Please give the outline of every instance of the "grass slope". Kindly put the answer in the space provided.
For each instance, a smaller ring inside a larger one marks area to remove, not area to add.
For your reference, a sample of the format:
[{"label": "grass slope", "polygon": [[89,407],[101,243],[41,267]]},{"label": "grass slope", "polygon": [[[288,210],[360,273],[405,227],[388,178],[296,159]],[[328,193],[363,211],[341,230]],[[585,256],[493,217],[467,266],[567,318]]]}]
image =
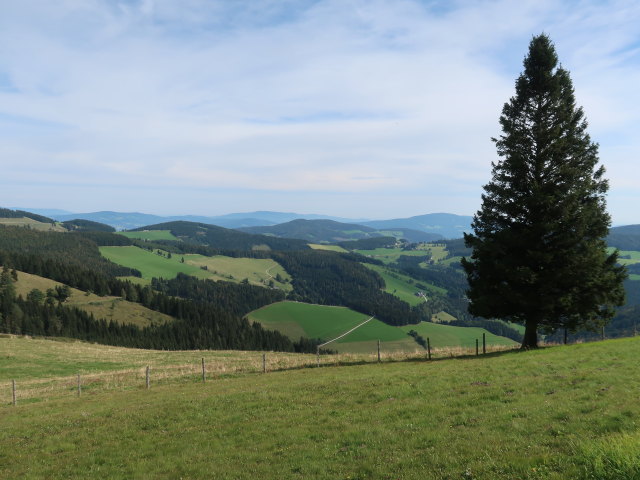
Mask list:
[{"label": "grass slope", "polygon": [[309,243],[309,247],[315,250],[324,250],[337,252],[341,253],[345,253],[348,251],[342,247],[338,245],[318,244]]},{"label": "grass slope", "polygon": [[194,382],[118,392],[91,394],[14,407],[2,406],[2,428],[0,432],[0,477],[28,479],[55,478],[260,479],[468,479],[485,480],[640,479],[640,401],[640,371],[637,367],[638,338],[473,358],[307,369],[219,379],[202,384]]},{"label": "grass slope", "polygon": [[35,230],[44,231],[52,231],[65,232],[68,230],[62,226],[58,224],[52,225],[54,224],[41,222],[30,218],[24,217],[22,218],[0,218],[0,225],[11,226],[27,227]]},{"label": "grass slope", "polygon": [[246,315],[251,321],[261,323],[265,328],[277,330],[293,339],[298,339],[302,336],[310,338],[320,338],[327,341],[336,337],[366,320],[368,316],[343,307],[336,307],[316,305],[287,301],[273,304],[263,307]]},{"label": "grass slope", "polygon": [[211,274],[195,266],[180,262],[181,256],[175,255],[170,259],[165,257],[141,248],[133,246],[105,246],[99,248],[102,255],[111,261],[117,264],[137,269],[141,272],[143,279],[149,280],[154,277],[159,278],[174,278],[179,273],[183,273],[194,276],[198,278],[210,278]]},{"label": "grass slope", "polygon": [[385,264],[394,263],[401,255],[412,256],[424,256],[428,255],[428,252],[424,250],[403,250],[399,248],[379,248],[371,250],[355,250],[357,253],[380,260]]},{"label": "grass slope", "polygon": [[142,230],[144,231],[122,232],[118,232],[119,234],[131,239],[138,239],[150,241],[163,240],[172,240],[176,241],[179,239],[173,235],[169,230]]},{"label": "grass slope", "polygon": [[[482,333],[485,332],[488,345],[516,345],[516,343],[508,339],[491,334],[484,329],[457,327],[423,322],[417,325],[394,327],[375,319],[326,347],[342,353],[350,352],[357,353],[372,352],[377,349],[377,340],[383,342],[382,349],[387,352],[405,351],[411,352],[421,348],[408,333],[412,328],[424,337],[430,337],[433,348],[464,346],[470,348],[475,345],[475,338],[482,339]],[[277,330],[295,340],[303,336],[310,338],[320,338],[326,341],[332,340],[366,320],[368,316],[343,307],[333,307],[285,301],[265,306],[246,315],[250,320],[261,323],[265,328]]]},{"label": "grass slope", "polygon": [[[263,286],[272,280],[276,286],[286,291],[291,291],[290,276],[278,263],[271,259],[236,258],[222,256],[210,257],[192,254],[174,255],[170,258],[153,253],[135,246],[111,247],[100,247],[101,254],[115,263],[137,269],[142,273],[142,278],[147,281],[154,277],[159,278],[174,278],[179,273],[184,273],[198,278],[205,279],[229,281],[239,283],[246,278],[251,284]],[[283,282],[277,282],[275,278],[279,274]],[[206,271],[200,267],[207,267]]]},{"label": "grass slope", "polygon": [[[151,310],[139,304],[127,301],[120,297],[106,296],[102,297],[73,288],[71,288],[71,296],[66,300],[65,305],[74,306],[93,315],[97,319],[101,318],[127,324],[134,324],[141,327],[174,320],[170,316]],[[25,297],[31,290],[36,289],[45,292],[49,289],[62,284],[58,282],[45,278],[23,272],[18,272],[18,281],[15,285],[16,293]]]},{"label": "grass slope", "polygon": [[[446,295],[446,290],[442,288],[429,284],[425,282],[417,281],[406,275],[390,271],[389,269],[382,266],[370,264],[363,264],[368,268],[377,272],[383,279],[385,283],[385,291],[397,297],[413,306],[417,305],[425,301],[421,297],[417,297],[415,293],[421,290],[425,290],[425,293],[431,292]],[[425,287],[425,289],[417,288],[416,282]]]}]

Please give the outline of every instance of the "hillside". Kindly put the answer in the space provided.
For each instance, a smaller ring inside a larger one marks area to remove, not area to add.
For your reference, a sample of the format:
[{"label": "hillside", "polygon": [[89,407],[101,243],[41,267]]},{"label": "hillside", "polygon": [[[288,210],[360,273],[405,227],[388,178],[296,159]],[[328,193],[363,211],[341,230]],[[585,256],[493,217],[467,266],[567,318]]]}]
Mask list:
[{"label": "hillside", "polygon": [[177,221],[150,225],[132,230],[136,232],[145,230],[168,231],[177,238],[186,242],[210,247],[222,250],[239,250],[243,251],[260,250],[301,250],[309,248],[304,241],[292,239],[283,239],[261,235],[250,234],[231,229],[200,223],[181,221]]},{"label": "hillside", "polygon": [[[0,477],[29,479],[52,478],[83,479],[97,474],[102,478],[162,478],[361,479],[401,478],[407,480],[472,478],[477,480],[550,479],[600,480],[637,479],[640,475],[640,403],[636,402],[640,385],[640,373],[637,367],[638,338],[481,357],[300,369],[257,375],[230,375],[216,370],[204,384],[191,372],[182,381],[152,383],[150,390],[112,384],[107,391],[86,387],[81,398],[76,398],[72,376],[62,398],[11,407],[9,376],[1,376],[3,396]],[[159,366],[154,362],[196,363],[209,351],[187,360],[183,352],[145,352],[111,349],[100,358],[83,349],[79,363],[96,372],[101,362],[118,361],[122,369],[135,367],[137,385],[144,384],[144,365]],[[31,364],[36,355],[28,339],[0,339],[2,373],[29,375],[35,380],[59,364],[46,359],[26,370],[15,367]],[[78,350],[65,346],[55,362],[66,362],[68,375],[78,371],[70,354]],[[248,361],[239,353],[227,352],[226,361]],[[215,365],[226,362],[223,355],[207,364]]]},{"label": "hillside", "polygon": [[363,225],[382,230],[391,230],[395,228],[408,228],[425,232],[438,234],[445,238],[451,239],[456,238],[461,238],[464,232],[471,232],[471,225],[472,217],[456,215],[445,213],[434,213],[429,214],[400,219],[382,220],[362,222]]},{"label": "hillside", "polygon": [[[121,324],[130,324],[141,327],[173,321],[173,317],[149,309],[137,303],[131,302],[117,296],[99,296],[95,294],[71,288],[69,298],[65,301],[65,305],[75,307],[93,315],[97,319],[112,320]],[[18,280],[15,284],[16,294],[26,298],[31,290],[36,289],[44,293],[48,290],[63,285],[59,282],[23,272],[17,272]]]},{"label": "hillside", "polygon": [[304,240],[310,243],[338,243],[347,241],[389,236],[393,236],[397,238],[403,238],[411,242],[430,242],[444,238],[440,235],[427,233],[417,230],[412,230],[408,228],[399,228],[383,231],[357,224],[336,222],[332,220],[314,220],[298,219],[288,222],[271,226],[261,226],[240,228],[239,230],[249,233],[275,236],[282,238],[294,238]]}]

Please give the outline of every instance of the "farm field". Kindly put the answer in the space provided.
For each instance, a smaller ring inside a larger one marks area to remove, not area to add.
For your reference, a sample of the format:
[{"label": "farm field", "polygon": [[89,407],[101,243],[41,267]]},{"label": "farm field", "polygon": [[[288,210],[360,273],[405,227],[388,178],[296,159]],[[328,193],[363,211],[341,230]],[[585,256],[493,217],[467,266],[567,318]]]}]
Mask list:
[{"label": "farm field", "polygon": [[[279,479],[411,479],[542,480],[634,479],[640,477],[640,403],[636,401],[640,385],[637,357],[640,339],[626,339],[459,359],[424,360],[293,370],[257,375],[218,377],[203,384],[194,381],[118,391],[90,392],[80,398],[70,396],[42,402],[0,406],[3,422],[0,432],[0,478],[100,478]],[[2,364],[23,362],[22,348],[9,351],[2,342]],[[156,352],[170,358],[172,352]]]},{"label": "farm field", "polygon": [[401,255],[414,256],[423,256],[428,255],[428,252],[421,250],[408,250],[406,251],[399,248],[378,248],[371,250],[355,250],[355,252],[381,261],[385,264],[394,263]]},{"label": "farm field", "polygon": [[338,245],[320,244],[308,244],[310,248],[317,250],[324,250],[337,252],[341,253],[345,253],[348,251],[342,247]]},{"label": "farm field", "polygon": [[[385,283],[385,291],[397,297],[413,306],[418,304],[424,302],[423,298],[416,296],[415,293],[419,291],[437,293],[445,295],[447,293],[445,289],[429,284],[425,282],[417,281],[406,275],[397,272],[393,272],[382,266],[370,264],[362,264],[366,267],[377,272],[383,279]],[[417,284],[418,284],[426,288],[418,288]]]},{"label": "farm field", "polygon": [[[74,306],[88,313],[92,313],[96,319],[114,320],[119,323],[136,325],[140,327],[173,321],[172,317],[149,309],[139,304],[127,301],[120,297],[106,296],[102,297],[92,293],[85,292],[71,287],[71,296],[65,301],[65,305]],[[25,298],[31,290],[37,289],[45,293],[48,289],[52,289],[63,284],[56,281],[23,272],[18,272],[18,280],[15,284],[16,294],[21,295]]]},{"label": "farm field", "polygon": [[165,240],[175,240],[173,241],[180,240],[172,234],[170,230],[146,230],[144,231],[135,231],[119,232],[117,233],[131,239],[139,239],[148,241]]},{"label": "farm field", "polygon": [[27,217],[21,218],[0,218],[0,225],[29,227],[35,230],[44,231],[51,231],[66,232],[67,230],[63,227],[57,224],[53,225],[50,223],[43,223]]},{"label": "farm field", "polygon": [[640,251],[620,251],[619,254],[618,262],[623,265],[629,265],[633,264],[640,263]]},{"label": "farm field", "polygon": [[[220,280],[238,283],[246,278],[251,284],[264,286],[272,280],[276,286],[286,291],[291,291],[290,276],[276,261],[269,259],[235,258],[223,256],[208,257],[203,255],[187,254],[183,255],[175,254],[170,258],[133,246],[126,246],[122,247],[100,247],[101,254],[115,263],[140,270],[143,280],[149,281],[152,277],[173,278],[179,273],[184,273],[202,279]],[[275,279],[279,274],[282,281],[279,282]]]},{"label": "farm field", "polygon": [[[200,255],[189,254],[183,256],[186,264],[198,267],[207,267],[207,272],[211,279],[218,280],[237,282],[247,279],[250,284],[263,286],[271,282],[279,288],[285,291],[291,291],[292,287],[290,283],[291,277],[280,264],[271,259],[241,258],[235,258],[219,255],[211,257]],[[281,281],[275,279],[279,277]]]},{"label": "farm field", "polygon": [[143,279],[149,280],[154,277],[159,278],[172,278],[176,277],[178,273],[183,273],[203,279],[210,278],[211,274],[195,266],[180,262],[181,256],[176,255],[169,259],[165,257],[141,248],[133,246],[106,246],[100,247],[100,251],[103,256],[114,263],[128,267],[138,269],[141,273]]},{"label": "farm field", "polygon": [[[433,348],[458,347],[475,347],[475,338],[482,338],[482,332],[486,333],[488,345],[512,346],[517,344],[508,339],[491,334],[484,329],[469,328],[440,325],[424,322],[420,324],[398,327],[388,325],[375,318],[344,337],[330,344],[325,347],[343,353],[351,352],[356,353],[374,352],[377,348],[377,341],[381,340],[383,351],[390,352],[423,350],[408,333],[412,329],[424,336],[432,337]],[[310,338],[319,338],[327,341],[337,337],[365,321],[369,317],[344,307],[334,307],[292,302],[278,302],[254,311],[247,315],[250,320],[261,323],[265,328],[277,330],[293,339],[297,339],[303,336]]]}]

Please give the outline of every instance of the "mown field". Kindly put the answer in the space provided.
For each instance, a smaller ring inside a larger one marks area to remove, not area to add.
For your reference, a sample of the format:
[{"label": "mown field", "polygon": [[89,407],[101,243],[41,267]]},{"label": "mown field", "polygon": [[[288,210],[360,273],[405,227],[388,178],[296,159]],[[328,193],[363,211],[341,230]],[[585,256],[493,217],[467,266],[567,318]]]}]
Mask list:
[{"label": "mown field", "polygon": [[[474,357],[315,368],[246,375],[218,377],[207,382],[168,383],[124,390],[86,392],[79,398],[69,396],[36,403],[0,406],[0,478],[39,479],[43,478],[266,479],[475,479],[479,480],[548,479],[640,479],[640,370],[636,367],[640,339],[624,339],[595,343]],[[3,367],[22,360],[20,351],[11,351],[1,342]],[[156,352],[170,358],[173,353]]]},{"label": "mown field", "polygon": [[25,217],[21,218],[0,218],[0,225],[12,226],[19,227],[27,227],[35,230],[44,231],[56,231],[63,232],[67,231],[65,228],[57,224],[46,223],[40,222],[30,218]]},{"label": "mown field", "polygon": [[356,253],[379,260],[385,264],[394,263],[401,255],[412,256],[423,256],[428,255],[428,251],[422,250],[408,250],[406,251],[399,248],[378,248],[371,250],[356,250]]},{"label": "mown field", "polygon": [[[71,294],[64,305],[74,306],[91,314],[97,319],[113,320],[119,323],[132,324],[142,327],[150,325],[172,321],[172,317],[149,309],[139,304],[127,301],[120,297],[108,296],[100,296],[73,288],[70,288]],[[18,272],[18,280],[15,284],[17,294],[22,295],[24,299],[31,290],[37,289],[45,293],[48,289],[52,289],[63,284],[52,280],[23,272]]]},{"label": "mown field", "polygon": [[[253,285],[265,285],[272,281],[274,285],[284,290],[291,290],[289,274],[278,263],[270,259],[236,258],[221,256],[207,257],[202,255],[188,254],[183,255],[175,254],[170,259],[165,251],[162,255],[134,246],[110,246],[99,248],[103,256],[115,263],[140,270],[143,280],[148,281],[152,278],[174,278],[178,273],[182,273],[203,279],[207,279],[229,281],[238,283],[246,279]],[[281,282],[275,279],[280,274]]]},{"label": "mown field", "polygon": [[[442,288],[423,282],[417,281],[406,275],[399,273],[390,271],[389,269],[382,266],[370,264],[362,264],[366,267],[377,272],[383,279],[385,283],[385,291],[397,297],[413,306],[418,304],[424,302],[424,298],[416,296],[416,292],[421,291],[427,294],[430,292],[446,295],[446,290]],[[416,283],[420,284],[423,288],[419,288]]]},{"label": "mown field", "polygon": [[319,244],[315,244],[309,243],[311,244],[308,244],[310,248],[318,250],[335,251],[333,252],[345,253],[348,251],[342,247],[338,245]]},{"label": "mown field", "polygon": [[[389,326],[375,318],[347,335],[325,347],[340,352],[366,353],[376,351],[378,339],[382,342],[381,347],[384,352],[388,352],[425,350],[407,332],[414,330],[424,337],[429,337],[433,348],[454,347],[475,348],[475,338],[481,339],[484,332],[489,345],[512,346],[517,344],[509,339],[491,334],[484,329],[459,327],[423,322],[419,324],[400,327]],[[343,307],[334,307],[291,302],[279,302],[254,311],[247,315],[249,319],[260,323],[266,328],[277,330],[293,339],[298,339],[302,336],[310,338],[318,338],[329,341],[348,331],[366,320],[368,316]]]},{"label": "mown field", "polygon": [[120,232],[117,233],[131,239],[137,239],[149,241],[164,240],[171,240],[175,241],[179,239],[173,235],[170,230],[146,230],[142,231]]}]

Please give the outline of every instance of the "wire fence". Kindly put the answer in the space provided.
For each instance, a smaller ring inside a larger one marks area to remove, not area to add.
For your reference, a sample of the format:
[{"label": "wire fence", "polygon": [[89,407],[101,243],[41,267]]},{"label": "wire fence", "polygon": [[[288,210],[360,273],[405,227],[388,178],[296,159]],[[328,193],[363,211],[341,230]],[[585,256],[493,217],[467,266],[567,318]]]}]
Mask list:
[{"label": "wire fence", "polygon": [[[478,355],[500,351],[513,350],[513,346],[484,345],[479,338],[474,344],[452,347],[436,347],[427,338],[427,348],[418,348],[413,352],[394,350],[395,344],[376,341],[363,343],[359,353],[336,353],[299,354],[275,352],[212,351],[186,352],[135,351],[142,356],[128,361],[139,364],[128,368],[96,372],[83,370],[81,366],[74,375],[32,377],[28,378],[17,378],[0,381],[0,406],[6,407],[14,405],[32,403],[61,398],[88,396],[106,392],[151,388],[162,385],[177,385],[186,383],[207,382],[232,376],[268,373],[295,369],[409,361],[424,361]],[[179,357],[187,354],[189,359],[176,358],[176,363],[172,363],[172,357]],[[124,358],[114,365],[125,363],[128,359]]]}]

